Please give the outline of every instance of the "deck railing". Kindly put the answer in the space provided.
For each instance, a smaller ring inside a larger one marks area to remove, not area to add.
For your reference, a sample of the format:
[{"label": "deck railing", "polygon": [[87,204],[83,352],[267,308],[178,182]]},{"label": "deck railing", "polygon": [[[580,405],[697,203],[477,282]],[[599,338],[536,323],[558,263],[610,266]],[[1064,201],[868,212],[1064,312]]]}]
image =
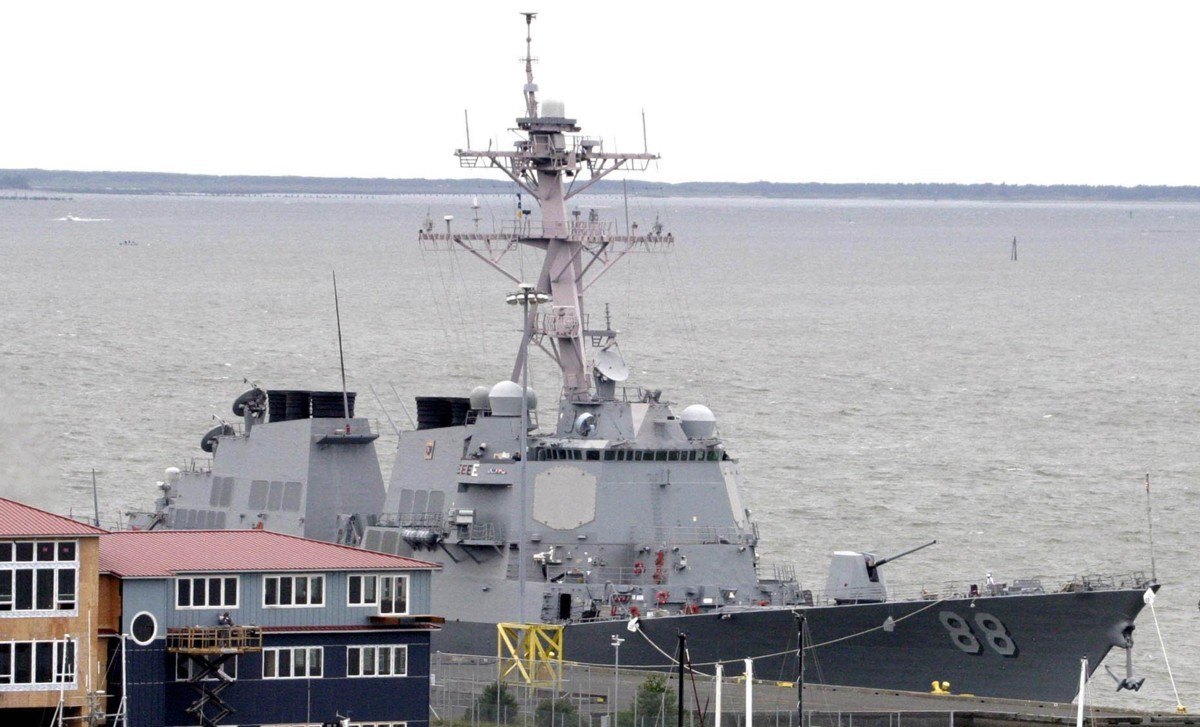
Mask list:
[{"label": "deck railing", "polygon": [[262,650],[262,630],[255,626],[196,626],[184,628],[168,629],[167,638],[167,650],[172,653],[215,654],[258,652]]}]

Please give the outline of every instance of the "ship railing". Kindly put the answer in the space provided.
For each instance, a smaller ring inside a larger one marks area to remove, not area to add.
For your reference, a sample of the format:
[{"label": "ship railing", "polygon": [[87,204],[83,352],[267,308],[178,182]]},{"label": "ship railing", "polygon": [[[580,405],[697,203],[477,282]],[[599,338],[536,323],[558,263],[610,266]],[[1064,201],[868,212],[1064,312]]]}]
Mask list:
[{"label": "ship railing", "polygon": [[727,544],[740,546],[751,544],[753,536],[735,527],[711,526],[660,526],[658,527],[637,527],[631,529],[631,538],[633,542],[649,545],[652,549],[677,545],[719,544]]},{"label": "ship railing", "polygon": [[440,528],[445,520],[445,515],[439,512],[415,512],[411,513],[385,513],[379,515],[376,524],[387,527],[417,527]]},{"label": "ship railing", "polygon": [[504,529],[494,523],[474,523],[466,525],[457,526],[460,540],[468,544],[481,544],[502,545],[505,539]]},{"label": "ship railing", "polygon": [[477,249],[481,247],[494,254],[513,250],[521,239],[570,239],[601,251],[609,245],[619,244],[621,253],[639,250],[645,252],[658,252],[671,248],[675,241],[673,234],[654,227],[648,232],[641,232],[635,222],[624,234],[619,234],[616,223],[611,221],[575,221],[564,223],[545,223],[527,218],[519,220],[508,220],[501,223],[498,230],[486,231],[456,231],[448,227],[444,232],[432,226],[418,231],[418,241],[427,249],[434,250],[451,249],[456,245]]},{"label": "ship railing", "polygon": [[[564,573],[581,572],[586,576],[582,582],[601,584],[607,583],[649,587],[664,586],[669,584],[671,575],[676,571],[667,564],[661,570],[657,571],[652,558],[645,561],[642,566],[593,566],[582,570],[574,567],[564,568],[563,564],[556,564],[550,567],[548,571],[551,577]],[[606,591],[606,597],[615,595]]]},{"label": "ship railing", "polygon": [[193,457],[186,460],[180,469],[184,472],[202,474],[209,474],[212,470],[212,458]]},{"label": "ship railing", "polygon": [[[1144,572],[1136,571],[1123,574],[1092,574],[1068,576],[1034,576],[1015,578],[1010,580],[994,579],[990,585],[986,578],[970,581],[963,580],[947,581],[935,584],[915,586],[902,586],[888,585],[889,600],[933,600],[980,597],[1033,595],[1058,592],[1104,591],[1126,589],[1145,589],[1153,582]],[[828,602],[821,594],[822,602]]]},{"label": "ship railing", "polygon": [[759,562],[755,568],[758,579],[765,581],[784,583],[796,582],[795,566],[787,563],[781,563]]}]

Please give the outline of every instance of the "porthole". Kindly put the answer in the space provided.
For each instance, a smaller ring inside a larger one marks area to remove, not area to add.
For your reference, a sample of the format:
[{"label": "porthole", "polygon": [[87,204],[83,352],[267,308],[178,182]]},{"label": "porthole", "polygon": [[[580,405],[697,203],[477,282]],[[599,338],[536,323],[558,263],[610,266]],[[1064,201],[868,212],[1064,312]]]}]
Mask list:
[{"label": "porthole", "polygon": [[144,646],[149,644],[153,641],[157,634],[157,625],[156,620],[151,613],[142,611],[133,617],[130,627],[131,636],[135,643]]}]

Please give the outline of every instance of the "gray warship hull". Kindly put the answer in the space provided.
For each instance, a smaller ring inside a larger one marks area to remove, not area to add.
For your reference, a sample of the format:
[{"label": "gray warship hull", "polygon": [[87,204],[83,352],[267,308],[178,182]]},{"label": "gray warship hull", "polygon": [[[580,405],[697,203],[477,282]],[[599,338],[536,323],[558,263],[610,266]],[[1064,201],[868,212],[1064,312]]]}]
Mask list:
[{"label": "gray warship hull", "polygon": [[[563,637],[565,660],[610,665],[614,662],[613,636],[624,638],[619,655],[620,667],[670,670],[678,633],[686,633],[692,666],[702,673],[712,673],[712,664],[721,662],[728,677],[742,674],[742,659],[753,657],[755,678],[794,682],[798,677],[799,613],[807,622],[805,677],[807,683],[922,692],[930,691],[932,681],[947,682],[954,693],[1027,700],[1070,702],[1077,692],[1079,659],[1086,656],[1090,665],[1098,665],[1111,648],[1123,642],[1121,635],[1143,607],[1141,590],[1102,591],[939,601],[935,604],[919,601],[785,609],[758,609],[724,615],[709,614],[642,619],[637,633],[629,633],[624,622],[602,622],[567,625]],[[496,655],[496,623],[447,622],[433,640],[433,648],[446,653]],[[975,613],[989,614],[1007,627],[1013,649],[995,649],[980,632],[981,650],[960,646],[945,622],[954,616],[970,620]],[[889,616],[898,624],[890,633],[880,627]]]}]

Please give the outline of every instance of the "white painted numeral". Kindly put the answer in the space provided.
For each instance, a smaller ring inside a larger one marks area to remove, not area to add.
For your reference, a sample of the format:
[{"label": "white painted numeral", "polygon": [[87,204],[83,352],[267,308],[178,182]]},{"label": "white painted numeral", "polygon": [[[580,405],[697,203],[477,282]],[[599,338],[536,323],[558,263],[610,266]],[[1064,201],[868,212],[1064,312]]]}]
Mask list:
[{"label": "white painted numeral", "polygon": [[983,653],[983,643],[997,654],[1006,657],[1016,657],[1018,650],[1016,642],[1002,621],[993,615],[985,612],[974,613],[975,626],[978,630],[978,634],[968,621],[952,611],[939,611],[939,620],[947,630],[952,641],[959,649],[968,654],[977,655]]}]

